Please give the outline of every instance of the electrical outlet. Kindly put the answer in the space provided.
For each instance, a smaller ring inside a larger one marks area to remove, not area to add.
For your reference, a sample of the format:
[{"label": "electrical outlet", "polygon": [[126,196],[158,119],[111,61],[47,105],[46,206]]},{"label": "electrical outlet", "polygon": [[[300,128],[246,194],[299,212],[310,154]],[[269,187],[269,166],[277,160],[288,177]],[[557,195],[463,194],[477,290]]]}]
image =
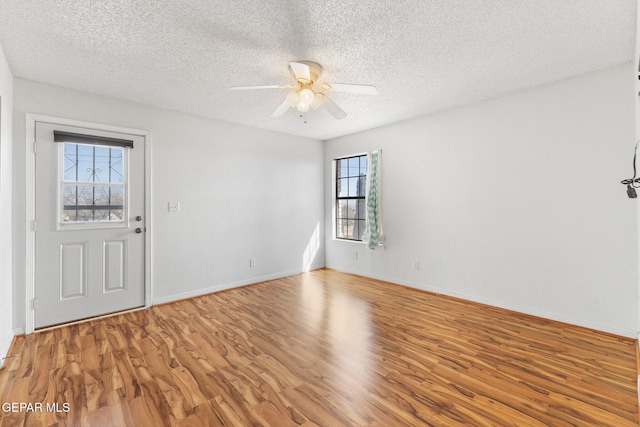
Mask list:
[{"label": "electrical outlet", "polygon": [[254,258],[250,258],[249,263],[249,267],[255,267],[255,260]]},{"label": "electrical outlet", "polygon": [[354,259],[357,260],[358,258],[358,252],[356,251],[354,251]]},{"label": "electrical outlet", "polygon": [[168,202],[168,211],[171,212],[179,212],[181,208],[180,203],[181,202]]},{"label": "electrical outlet", "polygon": [[413,270],[415,271],[419,271],[420,267],[420,265],[418,261],[414,261],[413,264]]}]

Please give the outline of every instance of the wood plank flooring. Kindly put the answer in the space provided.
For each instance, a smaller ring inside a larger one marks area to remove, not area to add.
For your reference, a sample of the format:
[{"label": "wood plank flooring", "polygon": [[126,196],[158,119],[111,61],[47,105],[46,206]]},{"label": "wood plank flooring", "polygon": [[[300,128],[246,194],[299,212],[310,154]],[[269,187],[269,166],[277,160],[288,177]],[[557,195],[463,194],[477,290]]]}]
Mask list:
[{"label": "wood plank flooring", "polygon": [[[526,426],[636,426],[638,421],[634,341],[329,270],[321,270],[107,318],[64,327],[17,338],[5,369],[0,372],[0,402],[43,402],[43,411],[1,412],[1,426],[420,426],[519,425]],[[47,411],[46,405],[58,404],[58,412]]]}]

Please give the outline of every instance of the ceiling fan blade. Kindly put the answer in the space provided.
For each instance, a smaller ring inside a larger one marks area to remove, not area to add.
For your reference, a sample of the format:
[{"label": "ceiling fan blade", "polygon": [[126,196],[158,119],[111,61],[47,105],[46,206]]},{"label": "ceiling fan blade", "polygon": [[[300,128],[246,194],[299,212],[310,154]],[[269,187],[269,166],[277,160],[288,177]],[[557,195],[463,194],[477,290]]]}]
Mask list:
[{"label": "ceiling fan blade", "polygon": [[325,96],[322,105],[333,117],[339,120],[345,118],[348,114],[342,110],[339,106],[332,101],[329,97]]},{"label": "ceiling fan blade", "polygon": [[[378,95],[377,87],[370,85],[347,84],[333,83],[322,83],[321,87],[326,90],[332,90],[338,92],[342,92],[359,94],[368,95]],[[323,87],[323,85],[328,85],[328,88]]]},{"label": "ceiling fan blade", "polygon": [[273,118],[281,117],[290,107],[286,100],[279,106],[277,107],[271,115],[272,119]]},{"label": "ceiling fan blade", "polygon": [[234,90],[245,90],[262,89],[266,89],[285,88],[291,85],[250,85],[248,86],[233,86],[229,89]]},{"label": "ceiling fan blade", "polygon": [[304,80],[310,83],[311,79],[310,69],[309,65],[299,62],[290,62],[289,65],[297,81],[298,80]]}]

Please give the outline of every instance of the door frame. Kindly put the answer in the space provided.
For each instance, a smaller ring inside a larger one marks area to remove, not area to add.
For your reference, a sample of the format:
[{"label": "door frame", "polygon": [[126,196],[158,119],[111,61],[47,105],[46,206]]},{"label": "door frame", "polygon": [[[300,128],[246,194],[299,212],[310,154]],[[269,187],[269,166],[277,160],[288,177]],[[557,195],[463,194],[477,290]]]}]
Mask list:
[{"label": "door frame", "polygon": [[149,131],[58,117],[31,113],[26,113],[26,139],[25,143],[26,157],[25,169],[26,173],[26,216],[26,270],[25,274],[26,292],[26,305],[25,334],[32,334],[35,330],[35,311],[33,305],[33,301],[35,294],[35,232],[34,228],[35,214],[35,146],[36,124],[38,122],[86,128],[92,130],[122,133],[143,137],[145,150],[144,161],[144,213],[146,230],[144,240],[144,309],[152,306],[152,261],[153,257],[152,248],[152,238],[151,191],[151,135]]}]

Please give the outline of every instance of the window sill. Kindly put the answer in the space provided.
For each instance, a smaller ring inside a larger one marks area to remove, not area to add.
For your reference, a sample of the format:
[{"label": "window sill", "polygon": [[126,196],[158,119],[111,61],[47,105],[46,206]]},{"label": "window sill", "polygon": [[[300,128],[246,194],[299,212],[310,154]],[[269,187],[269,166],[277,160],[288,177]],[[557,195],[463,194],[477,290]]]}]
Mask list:
[{"label": "window sill", "polygon": [[[353,244],[364,247],[364,248],[368,248],[367,242],[342,239],[337,238],[333,237],[331,241],[340,242],[345,242],[353,245]],[[385,251],[386,250],[386,246],[383,242],[383,244],[379,244],[376,250],[381,250]]]},{"label": "window sill", "polygon": [[347,239],[342,239],[334,237],[333,236],[332,240],[338,242],[342,242],[359,245],[366,246],[366,243],[362,241],[351,240]]}]

